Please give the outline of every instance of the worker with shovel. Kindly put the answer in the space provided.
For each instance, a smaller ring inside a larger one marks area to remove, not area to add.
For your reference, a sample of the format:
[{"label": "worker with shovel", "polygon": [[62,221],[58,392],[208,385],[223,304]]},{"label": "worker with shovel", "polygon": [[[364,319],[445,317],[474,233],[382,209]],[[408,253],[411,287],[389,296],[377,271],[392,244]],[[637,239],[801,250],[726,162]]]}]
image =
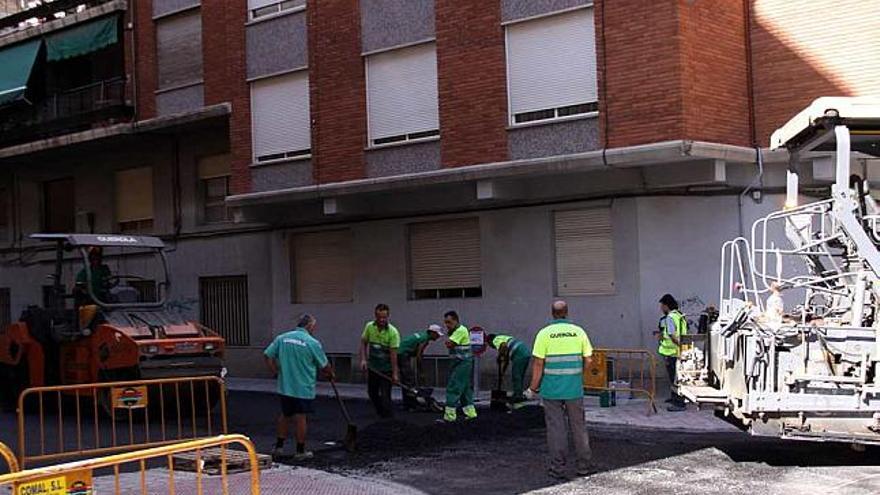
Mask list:
[{"label": "worker with shovel", "polygon": [[461,325],[458,314],[454,311],[448,311],[444,316],[444,324],[449,334],[446,344],[452,361],[450,366],[447,384],[446,402],[443,420],[447,422],[454,422],[457,418],[457,408],[461,407],[466,419],[474,419],[478,416],[473,400],[474,394],[472,380],[473,375],[474,359],[471,347],[470,334],[466,326]]},{"label": "worker with shovel", "polygon": [[398,330],[389,322],[390,310],[386,304],[378,304],[374,311],[374,319],[366,324],[361,337],[360,356],[360,363],[362,371],[367,372],[368,394],[380,418],[389,418],[393,415],[391,393],[393,383],[399,382],[398,358],[397,354],[400,346],[400,336]]},{"label": "worker with shovel", "polygon": [[497,361],[499,373],[499,391],[502,378],[510,364],[512,363],[511,373],[512,395],[509,400],[510,404],[515,407],[525,401],[523,393],[525,389],[525,377],[530,359],[530,351],[527,345],[511,336],[500,334],[489,334],[487,340],[489,346],[497,351]]},{"label": "worker with shovel", "polygon": [[[411,386],[417,386],[419,380],[417,379],[423,354],[429,344],[445,334],[441,325],[431,324],[426,331],[420,331],[402,339],[400,345],[398,353],[398,362],[402,379],[402,383]],[[411,410],[420,408],[418,397],[413,388],[403,388],[403,400],[404,408]]]},{"label": "worker with shovel", "polygon": [[335,376],[320,342],[313,337],[317,324],[316,318],[309,314],[305,314],[300,317],[295,329],[281,334],[265,349],[264,353],[268,367],[277,378],[277,392],[280,398],[281,414],[278,419],[276,444],[272,452],[273,457],[282,457],[284,444],[289,431],[290,423],[295,423],[296,452],[293,460],[301,461],[313,458],[313,453],[305,449],[307,424],[306,415],[313,413],[313,402],[316,395],[316,380],[318,370],[332,380]]}]

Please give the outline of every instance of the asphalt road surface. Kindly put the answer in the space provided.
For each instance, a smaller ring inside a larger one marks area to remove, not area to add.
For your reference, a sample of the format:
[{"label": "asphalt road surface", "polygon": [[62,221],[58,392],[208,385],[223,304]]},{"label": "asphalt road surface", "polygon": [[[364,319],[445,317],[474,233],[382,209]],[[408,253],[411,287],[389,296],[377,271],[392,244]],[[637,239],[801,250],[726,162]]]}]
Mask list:
[{"label": "asphalt road surface", "polygon": [[[399,412],[393,420],[377,420],[368,402],[357,400],[346,401],[359,428],[357,452],[347,454],[340,445],[346,427],[335,400],[319,398],[310,424],[309,447],[317,453],[315,459],[303,466],[344,476],[386,479],[428,494],[465,493],[498,494],[525,493],[590,493],[601,489],[603,494],[714,493],[819,493],[832,490],[842,494],[880,493],[880,455],[875,448],[858,453],[846,445],[756,439],[739,433],[711,434],[688,434],[616,428],[593,428],[589,432],[598,474],[561,483],[545,475],[546,448],[541,408],[531,406],[509,414],[481,409],[478,420],[455,425],[435,424],[436,414]],[[268,452],[273,445],[277,399],[271,394],[236,392],[229,396],[229,431],[249,435],[261,451]],[[12,446],[16,444],[15,415],[4,413],[0,418],[0,441]],[[29,432],[29,438],[37,438],[36,432]],[[29,449],[39,448],[29,440]]]}]

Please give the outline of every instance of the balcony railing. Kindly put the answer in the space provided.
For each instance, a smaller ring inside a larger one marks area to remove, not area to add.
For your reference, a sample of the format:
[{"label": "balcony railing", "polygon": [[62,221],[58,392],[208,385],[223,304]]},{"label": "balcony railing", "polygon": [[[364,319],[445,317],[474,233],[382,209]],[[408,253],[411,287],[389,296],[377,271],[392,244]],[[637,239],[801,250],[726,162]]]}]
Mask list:
[{"label": "balcony railing", "polygon": [[125,98],[125,77],[120,77],[112,79],[100,81],[52,95],[47,99],[35,105],[35,116],[39,123],[97,111],[124,104]]},{"label": "balcony railing", "polygon": [[72,132],[88,128],[103,120],[124,116],[127,109],[125,97],[125,77],[118,77],[100,81],[54,94],[23,107],[0,114],[0,140],[3,144],[39,139],[66,132]]},{"label": "balcony railing", "polygon": [[112,0],[0,0],[0,36],[22,29],[38,25],[73,14],[94,6],[111,1]]}]

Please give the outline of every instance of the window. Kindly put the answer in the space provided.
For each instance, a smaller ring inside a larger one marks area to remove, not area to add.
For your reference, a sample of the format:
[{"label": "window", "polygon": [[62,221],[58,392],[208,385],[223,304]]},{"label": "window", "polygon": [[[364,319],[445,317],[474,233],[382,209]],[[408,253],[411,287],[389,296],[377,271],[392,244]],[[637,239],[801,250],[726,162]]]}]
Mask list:
[{"label": "window", "polygon": [[[415,299],[428,299],[474,297],[482,297],[481,276],[481,263],[479,221],[476,217],[451,220],[411,224],[409,228],[409,253],[411,297]],[[454,242],[445,242],[441,240],[454,236]]]},{"label": "window", "polygon": [[0,288],[0,329],[2,329],[9,325],[12,321],[11,306],[11,292],[9,288]]},{"label": "window", "polygon": [[611,294],[615,291],[614,272],[614,256],[610,207],[557,211],[554,216],[554,229],[556,268],[556,291],[558,296],[592,295]]},{"label": "window", "polygon": [[595,32],[592,7],[513,24],[506,27],[509,96],[511,124],[557,119],[586,114],[597,110],[597,98]]},{"label": "window", "polygon": [[340,230],[297,234],[292,237],[291,244],[292,290],[294,303],[333,303],[352,302],[353,296],[352,235],[350,230]]},{"label": "window", "polygon": [[151,167],[140,167],[142,168],[129,169],[116,172],[116,218],[120,233],[149,233],[153,228],[153,179]]},{"label": "window", "polygon": [[251,84],[252,114],[254,153],[256,163],[307,156],[311,153],[309,82],[307,70],[255,81]]},{"label": "window", "polygon": [[251,19],[256,19],[287,11],[305,8],[306,0],[285,0],[281,1],[275,0],[248,0],[249,15]]},{"label": "window", "polygon": [[199,277],[200,313],[201,323],[223,337],[228,346],[249,346],[248,293],[247,276]]},{"label": "window", "polygon": [[200,10],[194,9],[157,20],[156,25],[158,80],[158,86],[160,90],[200,83],[203,78],[202,65],[202,26]]},{"label": "window", "polygon": [[68,233],[75,232],[75,219],[76,215],[75,206],[75,182],[73,178],[48,181],[43,183],[43,231],[49,233]]},{"label": "window", "polygon": [[198,160],[198,166],[200,194],[202,206],[202,223],[221,223],[230,221],[229,211],[225,203],[225,198],[229,195],[230,159],[230,154],[223,154],[203,157]]},{"label": "window", "polygon": [[372,146],[427,138],[439,136],[436,47],[432,42],[371,55],[366,58],[367,95],[369,139]]}]

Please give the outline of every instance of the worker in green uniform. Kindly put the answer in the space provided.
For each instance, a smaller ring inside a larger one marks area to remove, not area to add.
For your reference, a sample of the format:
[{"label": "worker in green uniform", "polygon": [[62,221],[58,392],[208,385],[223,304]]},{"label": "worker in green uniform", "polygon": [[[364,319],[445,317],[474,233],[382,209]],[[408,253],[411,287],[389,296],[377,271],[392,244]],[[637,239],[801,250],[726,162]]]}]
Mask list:
[{"label": "worker in green uniform", "polygon": [[554,478],[565,479],[565,473],[567,452],[570,442],[576,447],[577,473],[586,476],[596,471],[592,463],[592,455],[586,430],[583,403],[583,370],[590,364],[593,348],[584,329],[568,320],[568,305],[563,301],[555,301],[552,306],[553,321],[537,333],[534,344],[531,386],[524,392],[527,398],[535,398],[539,392],[542,397],[550,458],[549,475]]},{"label": "worker in green uniform", "polygon": [[454,311],[448,311],[444,316],[444,323],[449,335],[446,345],[452,358],[447,383],[446,403],[443,420],[447,422],[454,422],[457,418],[457,408],[460,406],[467,420],[477,418],[477,413],[473,401],[474,392],[472,383],[474,360],[470,340],[470,334],[468,328],[460,324],[459,315]]},{"label": "worker in green uniform", "polygon": [[497,351],[497,361],[500,374],[503,375],[508,366],[512,364],[511,371],[512,395],[509,401],[514,404],[522,402],[525,400],[523,393],[525,389],[525,377],[530,359],[530,351],[527,345],[511,336],[500,334],[489,334],[487,339],[489,346]]},{"label": "worker in green uniform", "polygon": [[[368,394],[380,418],[388,418],[393,415],[391,394],[392,384],[399,382],[398,357],[397,353],[400,345],[400,336],[396,327],[389,322],[390,308],[385,304],[378,304],[374,311],[374,319],[366,324],[361,336],[360,361],[362,371],[367,372]],[[390,381],[378,373],[391,377]]]},{"label": "worker in green uniform", "polygon": [[[424,331],[416,332],[409,336],[402,339],[400,345],[398,352],[398,362],[403,383],[412,387],[417,385],[418,381],[416,379],[424,351],[431,342],[435,341],[445,333],[440,325],[432,324]],[[411,389],[403,389],[403,400],[404,408],[409,409],[415,409],[419,407],[416,395],[412,393]]]},{"label": "worker in green uniform", "polygon": [[281,413],[278,419],[276,441],[272,454],[275,458],[283,456],[284,444],[292,424],[295,428],[296,450],[294,456],[294,460],[301,461],[313,458],[313,452],[306,450],[307,415],[313,414],[316,394],[316,380],[318,372],[331,379],[335,378],[334,373],[320,342],[314,336],[317,325],[316,317],[304,313],[299,319],[295,329],[281,334],[274,339],[264,352],[266,362],[269,368],[277,378],[277,391],[280,401]]},{"label": "worker in green uniform", "polygon": [[[110,287],[109,282],[112,275],[109,267],[103,263],[103,249],[99,246],[91,246],[88,251],[88,255],[89,269],[91,277],[91,282],[89,285],[86,269],[82,268],[77,274],[76,279],[76,288],[75,292],[79,305],[90,304],[96,304],[92,296],[103,302],[110,302],[108,297]],[[86,287],[91,286],[91,295]]]},{"label": "worker in green uniform", "polygon": [[671,404],[666,409],[671,412],[680,412],[686,410],[684,399],[675,391],[677,361],[680,354],[681,337],[687,334],[687,321],[680,311],[678,301],[670,294],[664,294],[659,301],[660,309],[664,316],[660,319],[658,331],[654,333],[659,341],[658,353],[662,356],[670,382],[670,398],[666,401]]}]

